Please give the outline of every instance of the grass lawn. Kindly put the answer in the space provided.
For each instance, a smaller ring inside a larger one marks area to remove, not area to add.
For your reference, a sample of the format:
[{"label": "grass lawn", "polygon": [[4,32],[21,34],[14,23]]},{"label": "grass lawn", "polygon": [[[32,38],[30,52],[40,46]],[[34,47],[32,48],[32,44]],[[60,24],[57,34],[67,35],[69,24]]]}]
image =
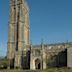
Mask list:
[{"label": "grass lawn", "polygon": [[17,69],[19,70],[14,69],[16,70],[0,70],[0,72],[72,72],[72,69],[64,68],[50,68],[46,70],[39,70],[33,71],[27,70],[23,70]]}]

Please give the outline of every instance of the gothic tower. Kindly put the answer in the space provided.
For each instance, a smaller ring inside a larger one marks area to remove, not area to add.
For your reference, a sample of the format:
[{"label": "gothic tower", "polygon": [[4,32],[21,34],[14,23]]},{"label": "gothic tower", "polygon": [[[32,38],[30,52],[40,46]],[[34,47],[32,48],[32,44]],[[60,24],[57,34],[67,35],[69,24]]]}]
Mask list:
[{"label": "gothic tower", "polygon": [[30,42],[29,39],[29,10],[27,2],[27,0],[10,0],[10,13],[9,22],[9,26],[8,41],[8,48],[7,57],[9,61],[9,67],[21,67],[22,62],[20,61],[22,61],[22,57],[24,57],[21,55],[26,54],[22,52],[28,51],[26,49],[27,44],[28,46]]}]

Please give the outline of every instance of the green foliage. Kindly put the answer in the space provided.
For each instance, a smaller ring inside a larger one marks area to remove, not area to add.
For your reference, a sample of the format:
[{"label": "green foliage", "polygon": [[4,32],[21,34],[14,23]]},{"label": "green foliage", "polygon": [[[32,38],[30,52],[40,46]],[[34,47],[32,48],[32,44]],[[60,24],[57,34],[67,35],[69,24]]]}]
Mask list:
[{"label": "green foliage", "polygon": [[41,71],[39,72],[72,72],[72,69],[64,68],[49,68],[49,69]]},{"label": "green foliage", "polygon": [[8,61],[6,57],[2,58],[0,60],[0,68],[6,68],[8,64]]},{"label": "green foliage", "polygon": [[28,70],[22,70],[18,69],[12,70],[0,70],[2,72],[72,72],[72,69],[66,68],[50,68],[46,70],[38,70],[34,71]]}]

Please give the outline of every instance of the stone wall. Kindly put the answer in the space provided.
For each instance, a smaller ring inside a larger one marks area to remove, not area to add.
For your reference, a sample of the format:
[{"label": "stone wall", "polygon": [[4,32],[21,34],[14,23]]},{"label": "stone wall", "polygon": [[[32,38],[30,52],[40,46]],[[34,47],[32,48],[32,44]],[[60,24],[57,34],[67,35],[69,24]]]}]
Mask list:
[{"label": "stone wall", "polygon": [[71,67],[72,69],[72,47],[69,47],[67,50],[67,67]]},{"label": "stone wall", "polygon": [[[41,61],[41,68],[40,69],[44,69],[48,67],[67,67],[67,48],[72,46],[72,43],[70,42],[69,43],[57,43],[57,44],[42,44],[42,45],[33,45],[31,49],[31,61],[30,62],[31,63],[31,66],[30,67],[31,67],[31,69],[35,69],[35,60],[38,59]],[[45,62],[43,63],[43,62]],[[45,65],[46,64],[46,66]],[[44,68],[44,67],[46,67]]]}]

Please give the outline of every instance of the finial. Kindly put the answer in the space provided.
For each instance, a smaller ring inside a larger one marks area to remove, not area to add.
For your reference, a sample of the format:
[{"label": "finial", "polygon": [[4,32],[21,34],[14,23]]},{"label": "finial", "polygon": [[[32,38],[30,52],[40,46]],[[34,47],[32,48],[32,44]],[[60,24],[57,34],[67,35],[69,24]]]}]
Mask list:
[{"label": "finial", "polygon": [[32,40],[30,40],[30,45],[32,45]]},{"label": "finial", "polygon": [[42,37],[41,42],[42,45],[44,43],[44,39]]}]

